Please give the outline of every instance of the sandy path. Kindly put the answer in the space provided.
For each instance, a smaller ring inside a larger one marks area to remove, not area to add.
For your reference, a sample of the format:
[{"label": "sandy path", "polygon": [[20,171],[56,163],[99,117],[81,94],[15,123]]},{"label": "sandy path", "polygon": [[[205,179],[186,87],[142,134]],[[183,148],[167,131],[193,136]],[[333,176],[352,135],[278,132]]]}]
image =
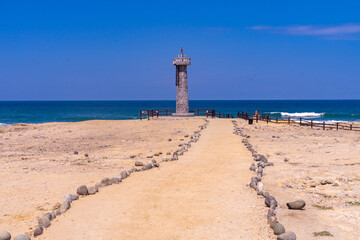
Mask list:
[{"label": "sandy path", "polygon": [[155,239],[159,240],[197,239],[276,239],[270,232],[265,219],[266,210],[263,206],[263,199],[247,188],[246,184],[251,177],[251,173],[248,169],[252,159],[249,153],[241,143],[241,138],[232,134],[233,126],[230,120],[217,120],[211,120],[207,129],[203,131],[202,136],[198,142],[176,162],[163,163],[160,168],[134,174],[119,185],[110,186],[95,195],[86,197],[73,203],[70,210],[53,221],[51,226],[39,239],[63,240],[70,239]]}]

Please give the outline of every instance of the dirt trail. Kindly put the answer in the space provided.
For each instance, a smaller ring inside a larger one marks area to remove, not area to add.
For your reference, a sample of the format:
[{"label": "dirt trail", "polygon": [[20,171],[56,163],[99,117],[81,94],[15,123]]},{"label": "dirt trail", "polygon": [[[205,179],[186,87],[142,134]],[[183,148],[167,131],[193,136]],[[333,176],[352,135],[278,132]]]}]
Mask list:
[{"label": "dirt trail", "polygon": [[252,240],[261,239],[275,239],[266,223],[266,209],[263,205],[263,198],[259,197],[245,185],[251,177],[251,173],[248,169],[252,161],[251,155],[241,143],[241,138],[233,134],[233,126],[230,120],[216,119],[210,121],[208,128],[203,131],[200,140],[192,146],[190,150],[180,157],[179,161],[162,163],[159,169],[154,169],[144,172],[135,173],[118,185],[109,186],[101,190],[98,194],[74,201],[70,210],[52,221],[52,226],[43,233],[38,239],[64,240],[91,239],[154,239],[158,240],[201,239],[248,239]]}]

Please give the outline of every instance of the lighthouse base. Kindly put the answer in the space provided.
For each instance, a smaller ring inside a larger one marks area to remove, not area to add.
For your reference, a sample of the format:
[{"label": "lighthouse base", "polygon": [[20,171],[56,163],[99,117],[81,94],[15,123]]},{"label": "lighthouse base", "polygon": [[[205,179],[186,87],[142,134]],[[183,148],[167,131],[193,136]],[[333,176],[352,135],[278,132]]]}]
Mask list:
[{"label": "lighthouse base", "polygon": [[174,113],[173,112],[172,117],[194,117],[194,113]]}]

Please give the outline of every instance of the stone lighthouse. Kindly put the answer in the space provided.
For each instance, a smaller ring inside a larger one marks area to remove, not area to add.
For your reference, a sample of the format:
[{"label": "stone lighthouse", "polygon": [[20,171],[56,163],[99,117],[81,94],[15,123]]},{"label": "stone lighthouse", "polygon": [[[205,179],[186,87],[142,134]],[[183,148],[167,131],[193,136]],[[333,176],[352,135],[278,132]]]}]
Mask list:
[{"label": "stone lighthouse", "polygon": [[182,48],[181,47],[181,52],[178,56],[178,57],[173,59],[173,63],[176,67],[176,86],[177,90],[176,101],[176,113],[173,113],[172,116],[177,117],[193,117],[194,115],[193,113],[189,113],[189,105],[188,92],[187,71],[187,66],[191,65],[191,59],[186,57],[184,53]]}]

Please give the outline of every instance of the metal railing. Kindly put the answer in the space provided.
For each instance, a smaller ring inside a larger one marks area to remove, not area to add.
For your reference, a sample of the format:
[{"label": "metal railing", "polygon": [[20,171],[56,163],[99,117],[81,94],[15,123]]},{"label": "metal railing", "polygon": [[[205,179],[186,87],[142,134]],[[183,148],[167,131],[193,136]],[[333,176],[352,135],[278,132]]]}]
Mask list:
[{"label": "metal railing", "polygon": [[321,128],[324,130],[328,129],[360,131],[360,126],[355,126],[355,125],[351,123],[347,124],[342,122],[333,123],[329,123],[324,121],[319,121],[311,119],[299,118],[293,118],[293,119],[289,117],[287,118],[273,118],[268,115],[262,114],[259,115],[251,114],[244,112],[238,112],[237,117],[240,118],[247,120],[251,119],[256,122],[260,121],[264,121],[268,123],[277,123],[294,124],[302,126],[308,126],[312,128]]}]

